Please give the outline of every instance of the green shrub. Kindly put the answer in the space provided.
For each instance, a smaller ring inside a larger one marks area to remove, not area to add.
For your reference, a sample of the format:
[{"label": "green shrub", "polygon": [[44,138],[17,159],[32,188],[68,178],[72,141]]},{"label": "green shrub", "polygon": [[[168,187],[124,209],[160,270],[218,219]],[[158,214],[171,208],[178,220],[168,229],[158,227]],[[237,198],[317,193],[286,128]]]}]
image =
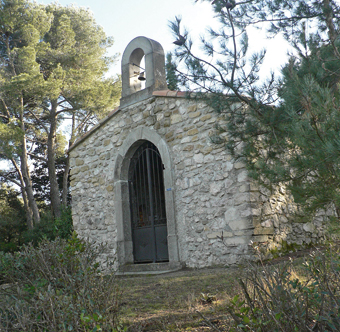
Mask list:
[{"label": "green shrub", "polygon": [[24,243],[31,243],[36,246],[44,239],[49,240],[53,240],[58,237],[65,239],[70,239],[73,229],[72,216],[70,207],[63,207],[61,210],[61,217],[56,219],[52,216],[51,212],[44,212],[41,219],[40,223],[36,225],[32,230],[27,230],[23,235]]},{"label": "green shrub", "polygon": [[257,267],[253,266],[248,270],[245,278],[239,281],[243,291],[242,296],[237,296],[228,304],[228,311],[234,322],[233,331],[259,331],[263,332],[288,331],[304,332],[317,331],[340,331],[340,255],[338,250],[334,251],[332,248],[324,252],[316,251],[304,262],[304,278],[298,278],[292,260],[274,267],[263,265]]},{"label": "green shrub", "polygon": [[0,251],[8,252],[12,252],[17,251],[24,242],[23,235],[27,228],[25,212],[22,201],[19,197],[19,193],[13,189],[3,184],[0,184]]},{"label": "green shrub", "polygon": [[61,217],[56,219],[55,218],[54,224],[55,222],[55,234],[61,238],[66,239],[70,238],[71,235],[73,231],[72,214],[71,207],[62,207],[61,212]]},{"label": "green shrub", "polygon": [[[115,281],[111,263],[104,261],[99,265],[99,261],[106,249],[103,245],[92,244],[78,238],[74,233],[70,239],[66,240],[58,238],[52,241],[43,240],[37,248],[31,244],[23,246],[21,251],[13,254],[0,254],[0,282],[8,284],[0,286],[0,331],[111,331],[119,326],[118,321],[118,311],[120,295]],[[100,266],[105,267],[105,273],[101,270]]]},{"label": "green shrub", "polygon": [[53,240],[56,238],[56,234],[55,223],[53,217],[51,214],[52,213],[48,213],[44,212],[46,213],[42,213],[42,217],[40,222],[33,227],[35,228],[28,230],[26,230],[23,234],[24,243],[26,244],[30,243],[34,246],[38,246],[39,244],[43,239],[48,240]]}]

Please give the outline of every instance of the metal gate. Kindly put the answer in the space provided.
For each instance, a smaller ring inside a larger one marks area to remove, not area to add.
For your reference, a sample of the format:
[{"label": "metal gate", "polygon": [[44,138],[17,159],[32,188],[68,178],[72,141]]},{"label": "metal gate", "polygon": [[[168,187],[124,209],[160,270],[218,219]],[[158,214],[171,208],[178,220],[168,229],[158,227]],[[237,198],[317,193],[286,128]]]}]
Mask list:
[{"label": "metal gate", "polygon": [[160,155],[155,145],[150,142],[144,142],[137,150],[131,160],[129,171],[129,186],[132,232],[134,259],[135,263],[162,262],[168,261],[167,227],[166,218],[163,171],[164,167],[162,163]]}]

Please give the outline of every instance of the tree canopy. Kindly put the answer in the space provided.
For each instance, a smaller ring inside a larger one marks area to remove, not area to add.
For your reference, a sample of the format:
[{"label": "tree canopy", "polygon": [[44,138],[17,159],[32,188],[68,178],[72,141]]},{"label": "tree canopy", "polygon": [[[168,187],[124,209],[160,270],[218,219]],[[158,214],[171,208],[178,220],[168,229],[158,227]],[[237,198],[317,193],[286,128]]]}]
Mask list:
[{"label": "tree canopy", "polygon": [[[107,78],[106,75],[110,65],[116,58],[106,56],[107,49],[112,45],[113,39],[106,36],[102,28],[96,24],[92,15],[88,10],[72,6],[68,7],[52,4],[47,6],[24,0],[0,0],[0,138],[1,136],[0,157],[11,162],[12,166],[11,170],[3,170],[0,174],[3,180],[10,181],[17,184],[21,189],[28,221],[30,227],[41,219],[34,195],[29,166],[33,160],[47,164],[50,187],[50,200],[55,217],[59,218],[62,204],[67,204],[67,178],[69,169],[68,160],[65,165],[62,195],[60,195],[57,178],[56,159],[61,154],[65,154],[65,150],[79,135],[83,133],[101,117],[115,106],[120,96],[120,87],[119,78]],[[61,127],[66,121],[70,124],[71,131],[66,139],[61,132]]]},{"label": "tree canopy", "polygon": [[[340,6],[335,0],[256,0],[240,1],[216,0],[211,3],[220,23],[220,30],[209,29],[209,37],[203,37],[201,41],[205,52],[204,56],[198,56],[192,52],[193,42],[188,34],[181,26],[181,20],[177,18],[169,24],[176,38],[183,38],[184,43],[176,48],[175,53],[179,70],[190,89],[197,91],[197,97],[205,99],[207,103],[224,116],[225,122],[217,130],[228,132],[224,139],[217,141],[223,143],[233,156],[245,161],[251,176],[262,184],[270,187],[285,183],[306,216],[320,209],[335,208],[339,218],[340,214],[340,193],[339,189],[340,177],[339,97],[340,47],[339,32]],[[281,33],[296,51],[291,54],[289,62],[282,70],[282,75],[277,77],[272,74],[267,80],[258,75],[266,53],[263,49],[249,55],[247,27],[266,28],[268,38]]]}]

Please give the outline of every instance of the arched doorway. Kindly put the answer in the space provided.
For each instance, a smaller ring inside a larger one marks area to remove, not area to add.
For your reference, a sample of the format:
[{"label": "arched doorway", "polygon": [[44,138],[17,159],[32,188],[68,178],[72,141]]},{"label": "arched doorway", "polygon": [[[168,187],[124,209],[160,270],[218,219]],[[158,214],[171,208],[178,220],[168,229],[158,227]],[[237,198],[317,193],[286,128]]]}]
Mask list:
[{"label": "arched doorway", "polygon": [[131,223],[134,263],[166,262],[169,261],[168,245],[167,238],[167,227],[166,208],[163,172],[164,168],[159,151],[155,145],[147,140],[140,145],[131,158],[128,175]]},{"label": "arched doorway", "polygon": [[157,132],[146,127],[139,127],[130,132],[117,152],[115,159],[114,176],[115,218],[117,230],[117,254],[118,262],[121,271],[133,272],[136,268],[141,269],[143,265],[146,272],[151,270],[150,264],[134,264],[133,243],[131,217],[130,190],[129,189],[129,170],[134,168],[131,165],[133,157],[137,156],[136,152],[141,146],[147,142],[152,143],[157,149],[161,161],[164,166],[163,174],[164,178],[164,189],[167,231],[167,240],[169,263],[154,264],[159,270],[170,270],[180,268],[181,266],[179,254],[179,248],[176,221],[173,173],[173,167],[171,155],[167,144]]}]

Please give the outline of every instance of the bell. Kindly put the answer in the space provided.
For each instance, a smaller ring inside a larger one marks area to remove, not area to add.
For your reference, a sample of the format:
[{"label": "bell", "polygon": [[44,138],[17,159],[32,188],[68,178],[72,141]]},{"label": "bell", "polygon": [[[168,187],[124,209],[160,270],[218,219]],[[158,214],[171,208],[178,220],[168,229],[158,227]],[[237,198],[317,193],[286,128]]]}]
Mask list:
[{"label": "bell", "polygon": [[146,79],[145,76],[145,72],[141,72],[138,77],[138,80],[143,81],[147,80]]}]

